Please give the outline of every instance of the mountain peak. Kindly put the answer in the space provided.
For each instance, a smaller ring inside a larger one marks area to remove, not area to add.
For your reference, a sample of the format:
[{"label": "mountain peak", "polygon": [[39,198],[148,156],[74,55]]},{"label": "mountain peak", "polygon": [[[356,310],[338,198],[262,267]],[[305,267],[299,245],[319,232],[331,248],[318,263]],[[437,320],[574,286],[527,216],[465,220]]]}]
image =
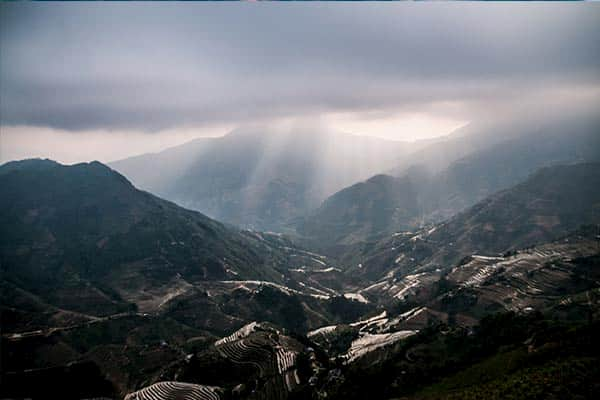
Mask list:
[{"label": "mountain peak", "polygon": [[45,168],[60,165],[59,163],[55,161],[50,159],[34,158],[18,160],[6,162],[5,164],[0,165],[0,171],[8,171],[24,169],[39,168]]},{"label": "mountain peak", "polygon": [[65,178],[71,177],[72,180],[79,176],[82,181],[89,178],[94,180],[96,185],[101,182],[109,182],[104,179],[113,179],[117,182],[127,185],[133,188],[133,185],[121,174],[102,163],[96,160],[89,162],[84,162],[70,165],[62,164],[56,161],[48,159],[33,158],[35,159],[27,159],[8,162],[0,167],[0,173],[4,173],[17,172],[31,175],[29,179],[46,179],[57,174],[61,174]]}]

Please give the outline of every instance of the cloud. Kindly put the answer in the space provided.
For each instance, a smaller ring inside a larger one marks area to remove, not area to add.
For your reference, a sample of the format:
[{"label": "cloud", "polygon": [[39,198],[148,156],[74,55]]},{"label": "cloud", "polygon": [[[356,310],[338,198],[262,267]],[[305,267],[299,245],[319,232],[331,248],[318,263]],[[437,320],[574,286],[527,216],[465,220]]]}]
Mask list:
[{"label": "cloud", "polygon": [[248,123],[279,118],[342,113],[432,113],[442,118],[468,120],[487,112],[512,107],[523,102],[543,101],[554,93],[576,93],[600,87],[600,8],[595,4],[301,4],[181,4],[62,4],[2,3],[0,31],[0,124],[5,125],[30,125],[74,131],[89,130],[135,130],[153,132],[182,127]]}]

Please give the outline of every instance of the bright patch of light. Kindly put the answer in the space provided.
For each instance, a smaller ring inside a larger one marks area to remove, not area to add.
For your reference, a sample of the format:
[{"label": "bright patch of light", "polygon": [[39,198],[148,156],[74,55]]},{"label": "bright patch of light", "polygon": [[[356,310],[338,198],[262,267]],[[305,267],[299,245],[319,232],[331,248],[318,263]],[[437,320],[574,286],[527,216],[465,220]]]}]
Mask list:
[{"label": "bright patch of light", "polygon": [[231,130],[232,126],[221,126],[198,129],[186,128],[181,128],[151,133],[124,130],[114,131],[98,130],[79,132],[71,132],[57,129],[42,127],[20,126],[12,127],[2,126],[0,137],[0,163],[29,158],[48,158],[67,164],[97,160],[103,162],[109,162],[132,156],[153,152],[157,152],[181,144],[199,137],[209,137],[222,136]]},{"label": "bright patch of light", "polygon": [[390,140],[413,141],[438,137],[447,135],[457,129],[466,125],[468,121],[447,117],[434,116],[424,113],[403,113],[399,114],[379,113],[369,113],[365,114],[349,113],[336,113],[329,115],[327,119],[328,125],[336,128],[337,130],[358,135],[372,136]]}]

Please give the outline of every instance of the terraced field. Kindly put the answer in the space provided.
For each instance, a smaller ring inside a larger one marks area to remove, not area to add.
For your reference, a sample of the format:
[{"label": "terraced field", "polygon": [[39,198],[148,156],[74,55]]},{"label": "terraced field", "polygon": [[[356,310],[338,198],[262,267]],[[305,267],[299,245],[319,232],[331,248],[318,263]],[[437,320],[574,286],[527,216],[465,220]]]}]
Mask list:
[{"label": "terraced field", "polygon": [[381,306],[388,311],[345,325],[327,325],[308,332],[308,337],[323,347],[344,357],[346,363],[352,362],[373,351],[383,348],[420,330],[439,323],[462,326],[469,328],[475,326],[482,317],[491,313],[511,311],[526,313],[536,310],[542,311],[559,304],[568,305],[572,297],[589,295],[589,290],[598,286],[600,275],[593,266],[594,262],[589,260],[587,267],[580,266],[587,258],[598,254],[598,242],[588,235],[573,234],[554,242],[509,253],[501,256],[473,255],[466,258],[457,266],[447,271],[437,269],[396,277],[401,271],[393,269],[382,279],[357,292],[368,298],[380,298]]},{"label": "terraced field", "polygon": [[[383,278],[365,288],[361,289],[359,293],[366,298],[383,303],[392,300],[404,300],[414,296],[418,292],[420,288],[430,285],[438,280],[441,274],[441,270],[430,271],[411,274],[402,276],[398,268],[394,268]],[[401,275],[396,278],[396,274]]]},{"label": "terraced field", "polygon": [[474,255],[465,263],[452,269],[447,278],[448,282],[459,287],[446,295],[444,300],[452,302],[454,298],[466,297],[477,299],[469,308],[470,313],[477,317],[489,310],[522,311],[530,311],[534,309],[541,309],[550,304],[560,301],[565,295],[578,293],[597,286],[597,271],[579,269],[575,260],[591,256],[598,253],[597,243],[583,238],[570,237],[559,241],[523,250],[501,257],[490,257]]},{"label": "terraced field", "polygon": [[303,346],[296,341],[283,335],[279,331],[258,323],[254,322],[245,326],[231,335],[219,340],[214,344],[221,355],[234,363],[250,365],[257,370],[259,377],[268,381],[262,389],[277,395],[269,398],[285,398],[287,393],[293,391],[301,383],[298,373],[296,363],[298,354],[303,350]]},{"label": "terraced field", "polygon": [[386,311],[367,319],[357,321],[347,325],[338,325],[326,326],[307,333],[309,338],[331,352],[333,344],[338,350],[333,356],[345,364],[349,364],[374,351],[379,350],[418,333],[418,329],[398,329],[401,323],[415,319],[421,322],[418,327],[428,325],[417,318],[422,314],[426,315],[428,311],[425,307],[418,307],[405,313],[391,318]]},{"label": "terraced field", "polygon": [[218,400],[222,399],[220,394],[221,390],[218,388],[187,383],[170,381],[156,383],[140,390],[126,395],[124,400]]},{"label": "terraced field", "polygon": [[350,363],[369,353],[381,348],[388,346],[417,333],[418,332],[409,330],[407,331],[399,331],[391,333],[381,334],[363,334],[357,339],[353,341],[350,348],[344,357],[346,363]]}]

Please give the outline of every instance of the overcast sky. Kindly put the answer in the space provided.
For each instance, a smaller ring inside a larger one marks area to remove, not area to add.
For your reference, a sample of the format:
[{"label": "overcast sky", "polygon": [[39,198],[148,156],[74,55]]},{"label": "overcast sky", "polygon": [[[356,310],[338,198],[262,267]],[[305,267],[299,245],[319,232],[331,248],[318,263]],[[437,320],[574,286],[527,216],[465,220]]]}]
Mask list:
[{"label": "overcast sky", "polygon": [[69,162],[90,159],[107,161],[177,144],[198,136],[215,136],[247,124],[283,125],[298,120],[313,120],[337,130],[398,140],[412,140],[442,135],[484,115],[549,101],[597,101],[600,90],[600,4],[462,4],[433,3],[425,4],[288,4],[272,3],[80,4],[1,3],[0,31],[0,161],[41,155]]}]

